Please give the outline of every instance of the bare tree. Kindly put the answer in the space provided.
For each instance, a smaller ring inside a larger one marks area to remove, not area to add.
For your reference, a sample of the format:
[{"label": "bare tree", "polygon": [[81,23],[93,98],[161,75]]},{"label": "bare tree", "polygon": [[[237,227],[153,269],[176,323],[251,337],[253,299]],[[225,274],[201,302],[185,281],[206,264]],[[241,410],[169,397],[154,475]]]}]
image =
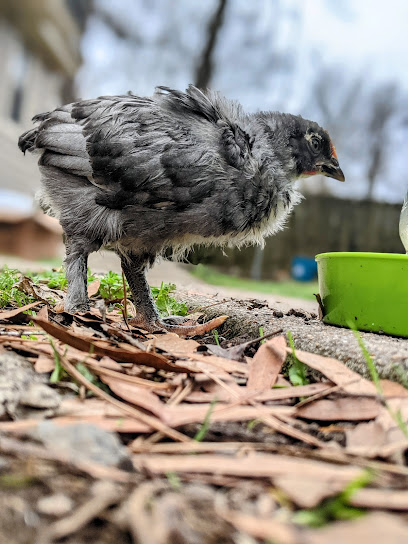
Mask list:
[{"label": "bare tree", "polygon": [[[392,140],[391,121],[398,119],[398,112],[403,111],[402,100],[399,95],[399,90],[394,83],[379,83],[367,77],[368,74],[345,77],[345,72],[339,67],[328,67],[323,65],[317,57],[315,61],[317,75],[311,89],[311,93],[308,103],[308,109],[312,110],[309,116],[317,116],[325,128],[329,131],[340,150],[342,155],[350,165],[357,166],[360,172],[359,178],[353,181],[353,190],[359,188],[358,195],[369,200],[373,200],[379,173],[385,169],[390,150],[389,144]],[[333,185],[325,182],[325,187],[329,192]],[[339,73],[343,74],[340,80]]]},{"label": "bare tree", "polygon": [[373,199],[375,184],[379,173],[385,161],[385,157],[388,151],[387,140],[389,129],[389,122],[396,112],[398,108],[398,103],[397,88],[393,83],[380,87],[372,93],[371,100],[371,105],[368,119],[367,130],[368,141],[370,142],[369,149],[369,161],[367,173],[367,179],[368,183],[367,196],[369,200]]}]

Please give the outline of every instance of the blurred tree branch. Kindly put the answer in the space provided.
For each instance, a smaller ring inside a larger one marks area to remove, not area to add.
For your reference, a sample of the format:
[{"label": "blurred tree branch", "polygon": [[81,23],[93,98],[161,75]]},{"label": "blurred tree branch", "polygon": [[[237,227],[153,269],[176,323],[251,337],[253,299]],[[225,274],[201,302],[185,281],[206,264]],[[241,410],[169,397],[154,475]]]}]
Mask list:
[{"label": "blurred tree branch", "polygon": [[372,103],[368,123],[368,133],[370,136],[370,147],[369,164],[367,173],[368,185],[367,198],[371,200],[373,199],[374,188],[377,177],[380,170],[383,165],[385,156],[388,150],[387,145],[387,141],[388,123],[395,113],[398,107],[397,100],[397,90],[394,84],[389,84],[381,87],[372,94]]},{"label": "blurred tree branch", "polygon": [[119,38],[130,42],[136,45],[140,45],[142,41],[141,37],[136,34],[135,31],[128,29],[112,12],[107,10],[97,2],[93,2],[92,5],[94,15],[113,31],[113,33]]},{"label": "blurred tree branch", "polygon": [[195,84],[198,88],[205,89],[209,86],[211,80],[213,69],[213,62],[214,52],[218,35],[224,21],[224,17],[227,4],[227,0],[219,0],[218,6],[209,22],[208,26],[207,39],[203,49],[202,55],[197,67],[195,79]]},{"label": "blurred tree branch", "polygon": [[344,78],[341,74],[341,68],[329,68],[320,62],[320,58],[315,56],[318,75],[313,83],[310,101],[321,115],[322,123],[332,136],[334,140],[350,160],[359,162],[365,166],[364,179],[366,185],[365,198],[371,201],[374,197],[374,191],[379,174],[386,163],[389,151],[390,133],[390,121],[398,116],[398,112],[402,110],[402,103],[398,93],[398,89],[394,83],[375,83],[367,78],[367,74]]}]

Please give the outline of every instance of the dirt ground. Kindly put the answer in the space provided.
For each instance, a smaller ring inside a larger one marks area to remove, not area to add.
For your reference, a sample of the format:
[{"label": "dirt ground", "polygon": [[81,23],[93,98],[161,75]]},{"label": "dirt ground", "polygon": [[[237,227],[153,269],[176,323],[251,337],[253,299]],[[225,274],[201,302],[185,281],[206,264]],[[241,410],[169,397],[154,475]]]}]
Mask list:
[{"label": "dirt ground", "polygon": [[[63,293],[54,289],[50,303],[45,286],[30,307],[37,315],[26,315],[18,306],[0,310],[0,542],[10,544],[84,544],[88,542],[138,544],[360,544],[363,540],[375,544],[406,544],[408,540],[408,391],[402,385],[407,374],[408,356],[407,341],[368,333],[361,334],[382,379],[376,386],[368,375],[365,358],[352,332],[321,324],[316,314],[291,301],[269,302],[252,297],[240,299],[206,291],[206,285],[194,280],[175,295],[201,316],[202,337],[184,340],[173,333],[148,335],[130,324],[127,329],[119,309],[103,312],[97,289],[92,288],[92,311],[74,317],[57,309]],[[181,266],[159,269],[158,284],[162,274],[180,286],[191,278]],[[271,336],[263,343],[256,339],[261,329]],[[289,342],[290,332],[295,344],[295,358]],[[218,345],[212,329],[218,329]]]}]

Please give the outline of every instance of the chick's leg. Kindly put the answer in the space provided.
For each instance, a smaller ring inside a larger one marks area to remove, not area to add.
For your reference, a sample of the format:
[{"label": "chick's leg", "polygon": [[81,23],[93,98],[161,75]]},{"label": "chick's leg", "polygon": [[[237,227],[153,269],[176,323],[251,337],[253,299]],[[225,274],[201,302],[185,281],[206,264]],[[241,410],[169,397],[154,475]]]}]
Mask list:
[{"label": "chick's leg", "polygon": [[87,261],[90,253],[99,249],[100,243],[90,241],[85,238],[67,236],[65,241],[66,249],[66,257],[64,262],[66,270],[66,276],[68,283],[68,291],[65,299],[64,306],[65,311],[69,313],[83,312],[89,310],[90,306],[87,291]]},{"label": "chick's leg", "polygon": [[132,292],[134,304],[137,310],[136,320],[133,322],[145,330],[151,332],[163,329],[164,325],[161,321],[157,310],[148,284],[145,275],[146,266],[149,260],[145,256],[130,254],[124,255],[126,256],[121,255],[121,261],[122,269],[128,282],[130,288]]},{"label": "chick's leg", "polygon": [[167,331],[176,333],[180,335],[191,336],[202,335],[212,328],[201,324],[190,326],[166,323],[160,316],[156,307],[148,284],[145,275],[146,266],[149,261],[146,257],[138,255],[131,255],[121,256],[122,268],[128,282],[133,295],[134,302],[137,312],[136,318],[129,321],[129,323],[149,332]]}]

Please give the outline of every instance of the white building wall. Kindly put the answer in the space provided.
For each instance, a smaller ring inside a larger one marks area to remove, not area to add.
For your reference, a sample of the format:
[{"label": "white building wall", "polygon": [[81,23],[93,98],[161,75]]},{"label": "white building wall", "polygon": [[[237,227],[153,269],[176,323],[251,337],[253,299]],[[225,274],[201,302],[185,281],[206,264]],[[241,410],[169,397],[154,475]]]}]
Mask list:
[{"label": "white building wall", "polygon": [[[0,21],[0,72],[2,76],[0,84],[0,207],[1,205],[1,190],[5,189],[19,192],[33,196],[39,185],[39,173],[36,167],[37,158],[28,154],[24,156],[18,148],[17,141],[20,134],[32,126],[31,119],[35,114],[53,109],[61,104],[61,89],[64,82],[64,77],[58,73],[49,71],[40,59],[27,52],[17,32],[4,21]],[[20,114],[17,122],[11,118],[16,89],[19,84],[22,85],[22,96]]]}]

